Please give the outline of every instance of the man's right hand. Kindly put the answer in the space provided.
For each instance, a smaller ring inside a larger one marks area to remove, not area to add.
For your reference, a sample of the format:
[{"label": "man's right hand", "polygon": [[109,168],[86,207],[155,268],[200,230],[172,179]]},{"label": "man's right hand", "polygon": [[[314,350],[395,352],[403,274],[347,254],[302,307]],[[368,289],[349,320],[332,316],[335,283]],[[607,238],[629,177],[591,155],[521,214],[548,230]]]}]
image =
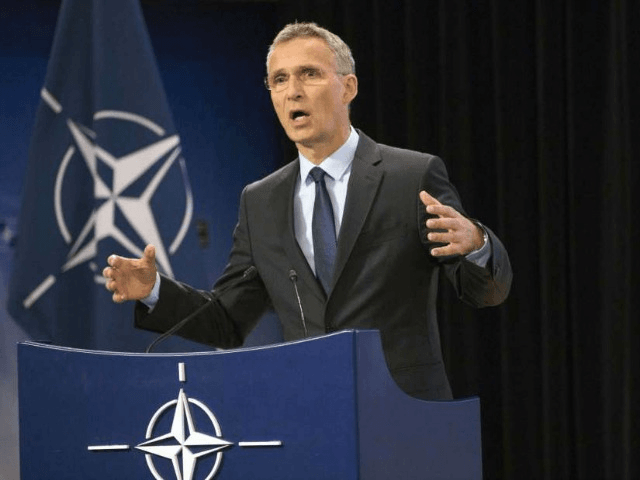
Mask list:
[{"label": "man's right hand", "polygon": [[109,256],[107,263],[110,265],[103,270],[103,276],[107,279],[106,284],[106,288],[113,293],[113,302],[120,303],[129,300],[140,300],[148,296],[151,292],[155,283],[157,270],[155,262],[155,247],[152,245],[147,245],[141,258],[137,259],[126,258],[114,255]]}]

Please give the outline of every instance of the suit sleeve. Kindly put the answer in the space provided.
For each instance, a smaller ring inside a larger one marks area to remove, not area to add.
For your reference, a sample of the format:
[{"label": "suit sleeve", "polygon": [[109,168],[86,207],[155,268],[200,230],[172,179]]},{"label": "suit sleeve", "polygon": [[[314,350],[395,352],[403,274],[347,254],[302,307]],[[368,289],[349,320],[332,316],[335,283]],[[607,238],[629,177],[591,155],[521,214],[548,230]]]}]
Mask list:
[{"label": "suit sleeve", "polygon": [[269,298],[258,274],[245,281],[242,275],[253,265],[246,204],[247,188],[242,193],[238,224],[234,230],[232,251],[226,269],[211,292],[199,290],[164,276],[161,277],[159,300],[152,312],[148,313],[148,308],[138,301],[135,310],[135,323],[136,327],[158,332],[164,332],[208,301],[210,305],[181,329],[179,335],[198,342],[222,348],[239,347],[269,306]]},{"label": "suit sleeve", "polygon": [[[487,265],[483,268],[467,260],[463,256],[432,257],[434,261],[439,262],[443,268],[446,276],[452,284],[459,298],[466,303],[475,307],[493,306],[502,303],[508,296],[512,280],[512,271],[510,261],[505,247],[495,233],[489,228],[485,226],[489,239],[491,254]],[[421,187],[444,204],[452,207],[462,214],[466,215],[457,191],[450,181],[443,161],[437,157],[430,157],[421,183]],[[427,241],[427,232],[426,221],[429,217],[423,204],[418,200],[418,218],[421,240],[429,252],[439,244]]]}]

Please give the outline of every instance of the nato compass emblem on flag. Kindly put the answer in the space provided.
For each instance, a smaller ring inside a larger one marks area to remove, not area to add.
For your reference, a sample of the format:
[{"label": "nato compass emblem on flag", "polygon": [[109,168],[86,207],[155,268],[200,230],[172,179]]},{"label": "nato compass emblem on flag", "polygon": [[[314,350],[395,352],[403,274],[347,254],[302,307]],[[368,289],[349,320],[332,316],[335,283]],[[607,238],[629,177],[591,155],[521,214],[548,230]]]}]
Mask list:
[{"label": "nato compass emblem on flag", "polygon": [[[177,398],[167,402],[156,410],[149,422],[145,435],[145,440],[133,448],[144,452],[148,469],[156,480],[168,480],[167,474],[172,471],[176,480],[195,480],[202,478],[198,473],[198,463],[211,459],[204,469],[205,480],[212,480],[220,470],[223,458],[223,451],[232,447],[235,443],[223,438],[220,424],[215,416],[205,403],[193,398],[189,398],[182,387]],[[238,447],[245,448],[268,447],[282,447],[282,440],[270,440],[268,441],[241,441],[237,443]],[[111,451],[129,451],[132,447],[126,443],[122,445],[94,445],[86,447],[90,452]],[[186,382],[186,372],[184,363],[178,364],[180,382]],[[161,473],[156,464],[159,460],[170,464],[170,468],[164,468]]]},{"label": "nato compass emblem on flag", "polygon": [[[58,230],[69,248],[66,260],[61,267],[60,274],[88,261],[96,283],[104,283],[105,279],[100,274],[98,266],[92,261],[97,255],[99,242],[110,239],[133,256],[142,256],[145,244],[155,244],[158,267],[169,276],[174,277],[170,258],[179,248],[188,230],[193,215],[193,199],[178,134],[167,135],[163,127],[144,117],[130,112],[103,109],[93,114],[93,130],[70,118],[65,119],[71,141],[60,161],[54,181],[53,204]],[[154,213],[154,200],[161,195],[156,193],[169,179],[169,172],[173,172],[170,185],[163,188],[171,190],[172,196],[181,195],[183,200],[171,206],[170,215]],[[93,204],[85,212],[78,225],[78,200],[66,194],[70,185],[77,189],[78,178],[82,178],[91,190],[84,198],[93,197]],[[52,272],[24,299],[23,306],[28,309],[56,282],[56,275]],[[62,108],[47,90],[43,89],[41,97],[56,114],[61,112]],[[178,167],[182,179],[176,180],[174,164]],[[74,229],[70,225],[70,217],[76,224]],[[161,235],[160,221],[164,224]]]}]

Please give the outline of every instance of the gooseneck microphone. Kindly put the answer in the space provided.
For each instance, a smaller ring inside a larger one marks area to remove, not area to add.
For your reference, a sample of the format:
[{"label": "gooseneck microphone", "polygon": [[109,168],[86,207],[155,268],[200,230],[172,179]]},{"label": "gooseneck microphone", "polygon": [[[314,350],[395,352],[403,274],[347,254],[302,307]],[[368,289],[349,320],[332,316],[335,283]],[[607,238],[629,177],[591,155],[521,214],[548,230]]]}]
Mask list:
[{"label": "gooseneck microphone", "polygon": [[205,309],[212,303],[217,300],[222,293],[229,289],[248,281],[252,280],[257,274],[257,269],[255,266],[251,266],[244,271],[242,276],[226,284],[219,291],[213,290],[211,297],[207,301],[186,317],[178,322],[171,328],[157,338],[146,348],[145,353],[150,353],[153,348],[170,336],[174,334],[186,325],[191,320]]},{"label": "gooseneck microphone", "polygon": [[297,284],[297,275],[296,271],[292,269],[289,273],[289,277],[293,284],[298,304],[300,312],[300,316],[302,324],[304,330],[304,334],[305,338],[308,337],[308,333],[304,314],[300,296],[298,291]]}]

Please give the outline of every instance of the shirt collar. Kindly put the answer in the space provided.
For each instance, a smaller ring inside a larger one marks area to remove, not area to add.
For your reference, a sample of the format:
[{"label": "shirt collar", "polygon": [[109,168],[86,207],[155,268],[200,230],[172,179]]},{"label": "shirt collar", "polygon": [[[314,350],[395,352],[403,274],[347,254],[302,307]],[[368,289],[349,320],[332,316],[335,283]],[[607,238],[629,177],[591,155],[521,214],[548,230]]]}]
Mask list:
[{"label": "shirt collar", "polygon": [[[353,161],[359,140],[359,136],[355,129],[351,125],[350,129],[351,133],[345,143],[333,153],[322,161],[319,166],[330,176],[335,180],[340,180],[343,175],[348,171]],[[311,169],[316,166],[299,152],[300,174],[300,178],[304,181],[308,181],[308,175]]]}]

